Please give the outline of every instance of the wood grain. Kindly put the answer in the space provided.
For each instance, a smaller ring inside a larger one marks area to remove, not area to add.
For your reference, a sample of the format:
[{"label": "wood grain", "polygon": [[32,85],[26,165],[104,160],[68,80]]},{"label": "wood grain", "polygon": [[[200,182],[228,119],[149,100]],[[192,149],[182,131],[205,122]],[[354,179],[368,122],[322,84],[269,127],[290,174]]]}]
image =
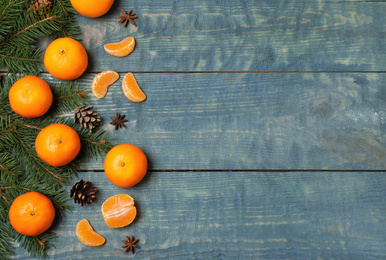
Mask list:
[{"label": "wood grain", "polygon": [[[135,75],[139,84],[147,95],[147,101],[140,103],[133,103],[122,94],[121,81],[124,75],[111,87],[104,99],[96,99],[90,91],[91,82],[95,74],[87,74],[79,81],[90,97],[89,103],[102,117],[105,130],[120,143],[130,143],[141,147],[149,157],[151,169],[303,169],[370,170],[381,170],[385,168],[386,100],[384,83],[386,79],[386,74],[354,73],[219,73],[143,73]],[[126,128],[115,131],[113,126],[108,123],[117,112],[124,114],[129,121]],[[82,169],[103,169],[103,163],[99,161],[92,161],[83,165]],[[52,77],[45,75],[48,82],[53,82]]]},{"label": "wood grain", "polygon": [[[386,61],[386,53],[383,41],[386,30],[383,18],[386,14],[386,6],[385,2],[345,1],[248,1],[230,0],[226,1],[152,0],[142,1],[118,1],[106,15],[97,19],[78,17],[83,33],[82,38],[90,57],[90,65],[87,71],[96,72],[107,70],[143,72],[158,71],[168,72],[175,71],[385,71]],[[124,58],[116,58],[104,52],[103,45],[110,42],[116,42],[130,36],[135,37],[137,44],[133,53]],[[136,28],[131,25],[126,28],[119,24],[116,16],[120,14],[120,7],[128,10],[133,9],[138,16]],[[43,48],[49,43],[45,41]]]},{"label": "wood grain", "polygon": [[[137,250],[135,259],[333,259],[383,259],[386,255],[385,239],[386,215],[384,199],[386,192],[386,175],[382,173],[298,172],[286,173],[242,172],[155,172],[148,174],[143,182],[136,186],[128,189],[115,187],[108,181],[103,173],[88,172],[79,174],[81,178],[92,181],[100,190],[97,201],[86,208],[74,203],[74,212],[66,214],[65,219],[52,230],[59,236],[57,249],[48,250],[51,259],[122,259],[128,257],[121,247],[124,237],[133,235],[140,240],[141,249]],[[101,205],[108,197],[123,193],[128,194],[134,198],[139,214],[136,220],[130,226],[119,229],[110,229],[104,222],[100,209]],[[76,223],[83,218],[89,219],[95,230],[107,238],[107,244],[98,248],[90,248],[80,243],[74,234]],[[21,249],[15,259],[23,259],[27,256]]]}]

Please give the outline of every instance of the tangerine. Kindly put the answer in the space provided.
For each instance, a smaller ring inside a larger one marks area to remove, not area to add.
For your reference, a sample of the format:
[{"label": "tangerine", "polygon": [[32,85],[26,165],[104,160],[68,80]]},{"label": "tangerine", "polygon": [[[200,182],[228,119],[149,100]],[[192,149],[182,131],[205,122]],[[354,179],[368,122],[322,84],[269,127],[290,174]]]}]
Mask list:
[{"label": "tangerine", "polygon": [[137,211],[134,205],[134,199],[128,195],[124,194],[119,194],[109,198],[103,203],[101,208],[103,217],[107,225],[112,228],[118,228],[126,226],[132,223],[136,217]]},{"label": "tangerine", "polygon": [[88,220],[84,219],[82,219],[77,223],[76,230],[76,234],[79,240],[84,244],[90,246],[100,246],[104,244],[106,240],[101,235],[94,231],[94,230]]},{"label": "tangerine", "polygon": [[54,40],[47,48],[45,52],[44,59],[44,64],[48,72],[53,76],[58,79],[65,80],[73,80],[79,77],[83,74],[86,69],[88,65],[88,56],[86,51],[82,44],[76,40],[69,37],[65,37]]},{"label": "tangerine", "polygon": [[35,140],[35,149],[38,155],[43,161],[52,166],[57,167],[66,165],[76,158],[79,152],[81,147],[81,142],[79,136],[75,130],[69,126],[59,123],[51,124],[40,131]]},{"label": "tangerine", "polygon": [[129,144],[121,144],[112,148],[107,154],[105,158],[104,167],[105,172],[106,176],[111,182],[117,186],[122,187],[130,187],[135,185],[141,181],[146,174],[147,170],[147,160],[146,156],[141,149],[136,146]]},{"label": "tangerine", "polygon": [[103,15],[108,12],[112,5],[114,1],[115,0],[71,0],[71,3],[75,10],[79,12],[82,15],[88,17],[95,18]]},{"label": "tangerine", "polygon": [[119,42],[115,43],[109,43],[104,45],[104,48],[107,53],[114,56],[119,57],[124,57],[128,55],[134,50],[135,46],[135,41],[134,37],[128,37],[123,40]]},{"label": "tangerine", "polygon": [[125,96],[130,100],[134,102],[141,102],[145,100],[146,100],[146,95],[140,88],[133,74],[131,73],[127,73],[123,79],[122,82],[122,89]]},{"label": "tangerine", "polygon": [[92,82],[91,87],[93,94],[98,98],[104,98],[104,97],[107,93],[109,86],[119,79],[119,74],[116,72],[109,70],[100,73],[96,75]]},{"label": "tangerine", "polygon": [[9,210],[9,219],[12,226],[18,233],[29,236],[37,236],[48,230],[52,224],[55,217],[55,209],[50,199],[40,193],[36,192],[29,192],[19,196],[15,198]]},{"label": "tangerine", "polygon": [[28,118],[32,118],[39,117],[43,115],[48,111],[52,104],[53,100],[53,95],[50,87],[47,82],[40,78],[39,77],[30,75],[21,78],[15,82],[12,86],[9,91],[9,99],[10,105],[13,111],[21,116]]}]

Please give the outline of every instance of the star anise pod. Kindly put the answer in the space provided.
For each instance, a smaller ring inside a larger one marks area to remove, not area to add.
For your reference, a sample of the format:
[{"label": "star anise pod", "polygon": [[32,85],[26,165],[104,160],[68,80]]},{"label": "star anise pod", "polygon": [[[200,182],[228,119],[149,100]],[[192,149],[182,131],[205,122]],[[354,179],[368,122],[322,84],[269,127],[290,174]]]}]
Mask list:
[{"label": "star anise pod", "polygon": [[132,235],[130,238],[127,236],[126,235],[126,240],[121,241],[125,244],[121,247],[123,248],[127,248],[125,250],[125,252],[129,252],[130,250],[134,255],[134,248],[140,248],[140,246],[136,244],[139,240],[138,239],[134,239],[134,238]]},{"label": "star anise pod", "polygon": [[121,116],[118,112],[116,117],[110,117],[112,120],[112,122],[110,122],[111,125],[115,125],[115,130],[118,130],[119,128],[126,127],[125,124],[125,123],[129,121],[123,118],[125,118],[125,115],[123,115]]},{"label": "star anise pod", "polygon": [[119,22],[119,23],[123,23],[123,26],[126,27],[129,21],[132,25],[133,25],[137,27],[137,24],[133,21],[138,17],[133,13],[133,10],[130,10],[127,14],[126,11],[122,8],[120,8],[121,12],[123,13],[122,15],[118,15],[119,19],[120,17],[121,19]]}]

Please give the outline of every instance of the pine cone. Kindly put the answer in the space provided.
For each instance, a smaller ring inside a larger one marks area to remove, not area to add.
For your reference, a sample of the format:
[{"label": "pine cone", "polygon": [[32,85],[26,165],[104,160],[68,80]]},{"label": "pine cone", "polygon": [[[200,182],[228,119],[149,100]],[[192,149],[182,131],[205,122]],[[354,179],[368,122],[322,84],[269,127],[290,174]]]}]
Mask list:
[{"label": "pine cone", "polygon": [[33,2],[32,0],[28,10],[29,11],[33,11],[33,13],[37,14],[43,18],[44,18],[48,17],[51,10],[52,2],[49,0],[34,0]]},{"label": "pine cone", "polygon": [[84,128],[87,129],[87,127],[91,133],[93,129],[102,125],[101,121],[101,117],[96,113],[91,110],[94,107],[90,106],[83,106],[81,107],[77,107],[74,111],[75,122],[79,121],[80,125]]},{"label": "pine cone", "polygon": [[94,195],[98,192],[98,188],[92,187],[92,182],[86,181],[85,183],[82,178],[80,181],[76,182],[70,190],[70,198],[74,198],[74,202],[80,204],[82,207],[84,204],[88,205],[96,200],[96,195]]}]

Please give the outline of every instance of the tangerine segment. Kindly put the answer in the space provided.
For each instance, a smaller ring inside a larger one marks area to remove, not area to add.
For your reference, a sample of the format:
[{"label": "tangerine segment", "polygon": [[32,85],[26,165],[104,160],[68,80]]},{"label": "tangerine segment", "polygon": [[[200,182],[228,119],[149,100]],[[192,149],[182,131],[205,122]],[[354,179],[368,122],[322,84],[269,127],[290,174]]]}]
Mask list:
[{"label": "tangerine segment", "polygon": [[76,227],[76,234],[78,238],[82,243],[86,245],[95,247],[96,246],[100,246],[104,244],[106,239],[96,232],[94,230],[88,220],[84,219],[83,219],[78,222],[78,223]]},{"label": "tangerine segment", "polygon": [[96,75],[92,82],[91,87],[93,94],[98,98],[104,98],[108,90],[109,86],[119,79],[119,74],[116,72],[109,70],[100,73]]},{"label": "tangerine segment", "polygon": [[135,46],[135,41],[134,37],[128,37],[121,41],[116,43],[109,43],[104,45],[104,48],[107,53],[114,56],[119,57],[124,57],[128,55],[134,50]]},{"label": "tangerine segment", "polygon": [[51,200],[47,197],[37,192],[28,192],[17,197],[13,202],[9,210],[9,219],[12,226],[18,233],[23,234],[29,236],[36,236],[41,234],[50,228],[52,224],[55,217],[55,209]]},{"label": "tangerine segment", "polygon": [[136,208],[134,205],[134,199],[128,195],[124,194],[119,194],[109,198],[103,203],[101,208],[103,217],[107,225],[112,228],[118,228],[126,226],[132,223],[136,216],[137,212]]},{"label": "tangerine segment", "polygon": [[146,95],[140,88],[133,74],[131,73],[127,73],[123,79],[122,84],[122,89],[125,96],[130,100],[134,102],[141,102],[145,100],[146,99]]},{"label": "tangerine segment", "polygon": [[52,104],[53,100],[53,95],[50,87],[47,82],[36,76],[30,75],[19,79],[12,86],[9,91],[9,100],[12,110],[21,116],[28,118],[32,118],[39,117],[43,115],[48,111]]}]

